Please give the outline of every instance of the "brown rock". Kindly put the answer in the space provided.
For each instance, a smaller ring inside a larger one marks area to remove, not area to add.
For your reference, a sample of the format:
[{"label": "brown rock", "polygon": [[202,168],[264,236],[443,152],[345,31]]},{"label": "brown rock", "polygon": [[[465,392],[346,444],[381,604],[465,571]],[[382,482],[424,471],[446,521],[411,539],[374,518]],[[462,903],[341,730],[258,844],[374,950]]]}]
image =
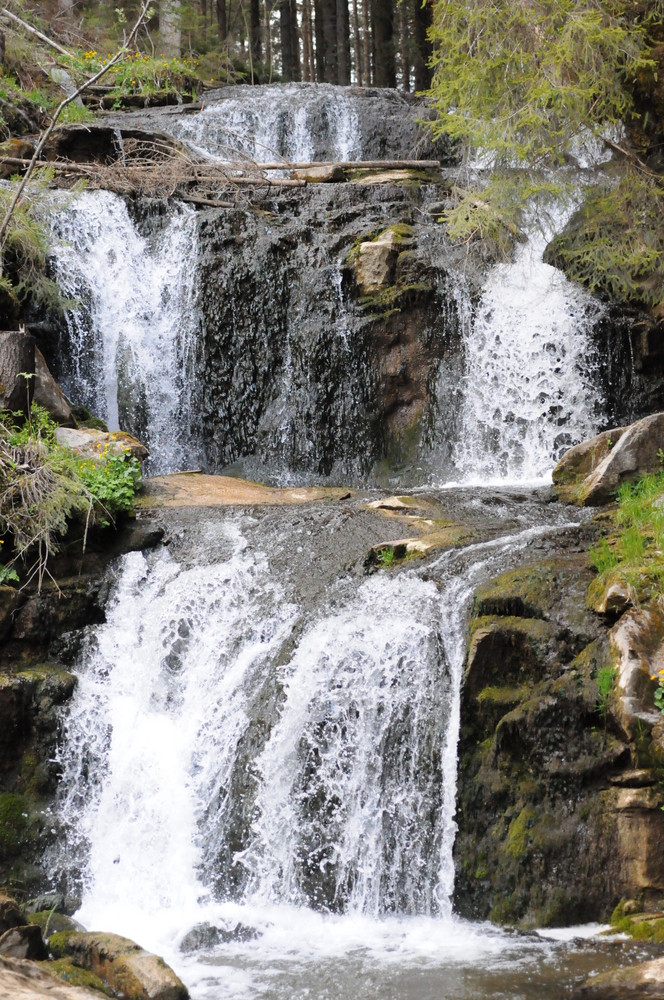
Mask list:
[{"label": "brown rock", "polygon": [[0,893],[0,934],[2,934],[11,928],[25,924],[25,917],[17,902],[12,898]]},{"label": "brown rock", "polygon": [[664,1000],[664,957],[652,961],[641,963],[625,969],[620,969],[602,973],[589,979],[572,994],[576,998],[586,1000],[647,1000]]},{"label": "brown rock", "polygon": [[50,974],[48,963],[40,967],[30,962],[0,957],[0,999],[5,1000],[74,1000],[100,1000],[100,992],[67,985],[59,981]]},{"label": "brown rock", "polygon": [[21,410],[25,413],[34,389],[33,380],[24,378],[22,373],[35,374],[35,339],[24,331],[0,331],[0,410],[16,411]]},{"label": "brown rock", "polygon": [[78,429],[67,427],[61,427],[56,430],[56,439],[60,444],[70,448],[74,452],[82,457],[99,459],[107,448],[109,454],[120,455],[128,452],[141,462],[148,457],[148,449],[137,439],[124,431],[106,432],[95,429]]},{"label": "brown rock", "polygon": [[117,993],[122,994],[130,1000],[188,1000],[188,993],[185,986],[161,958],[145,951],[133,941],[113,934],[96,932],[73,932],[53,936],[50,940],[50,948],[55,957],[69,957],[76,965],[88,970],[105,982]]},{"label": "brown rock", "polygon": [[44,944],[40,928],[34,925],[26,925],[12,928],[0,936],[0,955],[8,958],[27,959],[37,961],[48,959],[48,953]]},{"label": "brown rock", "polygon": [[644,724],[651,727],[661,719],[653,700],[655,682],[651,679],[664,664],[664,614],[655,602],[648,606],[627,611],[610,632],[610,642],[617,671],[617,686],[620,697],[615,712],[626,733],[635,738]]},{"label": "brown rock", "polygon": [[55,422],[62,426],[76,428],[76,422],[66,397],[50,372],[43,356],[39,349],[35,348],[35,381],[33,401],[44,408]]},{"label": "brown rock", "polygon": [[397,249],[398,243],[397,235],[389,228],[374,241],[361,243],[354,264],[356,282],[362,295],[369,295],[374,294],[389,286],[393,279],[398,253]]},{"label": "brown rock", "polygon": [[635,480],[645,474],[660,471],[662,465],[660,455],[664,445],[664,413],[657,413],[644,418],[626,428],[613,429],[582,443],[564,454],[553,473],[553,480],[561,498],[586,506],[600,505],[610,502],[621,484]]}]

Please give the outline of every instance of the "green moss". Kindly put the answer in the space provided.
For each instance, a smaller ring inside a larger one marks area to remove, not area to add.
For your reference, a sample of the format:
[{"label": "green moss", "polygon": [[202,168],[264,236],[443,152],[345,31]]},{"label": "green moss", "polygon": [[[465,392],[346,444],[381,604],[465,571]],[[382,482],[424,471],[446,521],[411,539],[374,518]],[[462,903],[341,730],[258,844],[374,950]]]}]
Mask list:
[{"label": "green moss", "polygon": [[12,793],[0,794],[0,859],[6,859],[18,853],[20,848],[29,832],[30,822],[30,802],[26,796]]},{"label": "green moss", "polygon": [[518,703],[528,696],[529,687],[525,685],[517,686],[490,686],[483,689],[478,695],[477,700],[480,704],[485,703],[501,706],[513,705]]},{"label": "green moss", "polygon": [[431,291],[431,286],[423,282],[414,282],[407,284],[397,284],[389,286],[371,295],[364,296],[359,299],[359,305],[371,313],[379,314],[383,319],[387,313],[396,312],[405,304],[411,301],[418,293]]},{"label": "green moss", "polygon": [[473,610],[475,616],[497,615],[514,616],[529,618],[542,618],[557,596],[556,573],[560,561],[548,560],[543,562],[504,573],[490,580],[476,591]]},{"label": "green moss", "polygon": [[538,817],[537,811],[532,806],[525,806],[516,818],[512,820],[508,829],[506,848],[507,852],[515,859],[522,859],[527,853],[532,840],[531,832],[537,821]]},{"label": "green moss", "polygon": [[73,930],[67,930],[54,933],[49,940],[49,949],[54,958],[64,958],[68,953],[68,944],[70,939],[76,932]]},{"label": "green moss", "polygon": [[73,931],[77,929],[74,921],[66,915],[49,910],[43,910],[28,915],[27,919],[28,923],[40,927],[44,935],[53,935],[60,932],[67,931]]},{"label": "green moss", "polygon": [[[43,966],[51,974],[70,985],[98,991],[107,996],[114,995],[106,983],[93,973],[77,966],[70,959],[60,958],[49,962]],[[53,941],[52,937],[49,943]]]}]

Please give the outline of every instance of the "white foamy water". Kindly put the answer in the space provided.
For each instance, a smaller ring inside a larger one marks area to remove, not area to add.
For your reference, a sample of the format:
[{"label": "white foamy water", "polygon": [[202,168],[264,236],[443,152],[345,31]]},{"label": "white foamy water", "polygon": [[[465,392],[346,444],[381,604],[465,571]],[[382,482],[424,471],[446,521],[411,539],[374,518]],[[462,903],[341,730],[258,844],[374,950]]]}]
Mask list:
[{"label": "white foamy water", "polygon": [[248,88],[229,88],[228,96],[222,93],[221,98],[207,105],[199,112],[169,120],[167,124],[173,135],[183,140],[200,155],[220,161],[236,161],[244,157],[261,164],[282,159],[292,162],[309,162],[323,159],[346,161],[359,159],[362,153],[357,104],[357,98],[342,89],[326,85],[304,87],[296,84]]},{"label": "white foamy water", "polygon": [[142,234],[121,197],[104,191],[83,193],[71,198],[50,217],[53,232],[52,263],[55,277],[65,297],[73,301],[65,316],[67,343],[62,345],[63,371],[61,382],[66,393],[106,421],[112,431],[121,427],[140,436],[148,446],[151,456],[149,471],[154,474],[196,464],[192,406],[193,366],[197,333],[196,290],[193,275],[197,259],[197,230],[194,210],[171,204],[166,217],[152,224],[148,235]]},{"label": "white foamy water", "polygon": [[596,353],[590,334],[603,309],[599,301],[541,258],[551,234],[533,229],[526,243],[517,248],[513,262],[499,264],[490,272],[476,311],[462,301],[460,310],[465,356],[465,369],[460,427],[453,458],[461,482],[542,482],[564,450],[597,432],[603,404],[598,394]]},{"label": "white foamy water", "polygon": [[105,624],[91,630],[61,754],[64,773],[59,811],[67,831],[66,845],[54,859],[54,870],[71,875],[83,861],[79,918],[86,926],[124,933],[164,956],[184,976],[196,1000],[293,994],[292,973],[309,982],[318,963],[330,963],[352,979],[356,967],[383,977],[391,969],[429,967],[438,976],[451,967],[532,960],[532,947],[509,941],[502,932],[466,924],[452,917],[454,819],[460,690],[465,657],[465,608],[479,580],[544,529],[536,528],[441,556],[431,569],[439,584],[412,572],[341,581],[327,602],[305,612],[274,577],[267,557],[249,546],[239,519],[229,518],[214,530],[224,550],[204,565],[185,566],[164,552],[124,556]]}]

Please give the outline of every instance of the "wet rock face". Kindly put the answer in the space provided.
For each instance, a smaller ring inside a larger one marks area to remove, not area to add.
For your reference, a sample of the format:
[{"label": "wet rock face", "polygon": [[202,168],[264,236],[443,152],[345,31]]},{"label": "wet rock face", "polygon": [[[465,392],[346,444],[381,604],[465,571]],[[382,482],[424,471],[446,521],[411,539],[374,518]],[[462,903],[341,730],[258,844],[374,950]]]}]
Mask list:
[{"label": "wet rock face", "polygon": [[[422,189],[391,185],[379,189],[349,184],[320,186],[279,196],[266,203],[262,212],[206,212],[200,221],[202,338],[199,358],[202,425],[208,463],[217,469],[250,455],[254,463],[322,475],[367,476],[382,460],[393,466],[411,463],[430,446],[437,408],[436,385],[447,379],[452,400],[461,358],[460,336],[452,291],[461,269],[438,224],[427,215],[430,199]],[[389,265],[374,282],[359,280],[355,264],[364,246],[386,231],[391,232],[388,249]],[[446,429],[455,421],[451,406]]]},{"label": "wet rock face", "polygon": [[636,697],[652,706],[652,685],[644,672],[644,683],[623,685],[614,640],[602,618],[585,609],[585,597],[592,575],[583,552],[567,551],[553,558],[503,575],[485,585],[476,595],[463,699],[459,765],[456,907],[462,915],[524,926],[565,924],[607,918],[621,896],[636,896],[653,904],[664,892],[664,822],[660,782],[664,757],[658,742],[654,712],[639,711],[639,725],[633,725]]}]

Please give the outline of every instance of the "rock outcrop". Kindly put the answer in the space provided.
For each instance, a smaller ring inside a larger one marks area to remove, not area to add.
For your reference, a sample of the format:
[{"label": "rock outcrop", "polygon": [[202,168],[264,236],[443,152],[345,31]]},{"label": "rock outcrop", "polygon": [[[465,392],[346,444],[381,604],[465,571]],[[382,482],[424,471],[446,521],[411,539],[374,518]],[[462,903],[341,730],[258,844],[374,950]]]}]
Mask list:
[{"label": "rock outcrop", "polygon": [[462,915],[524,926],[565,924],[608,918],[620,897],[636,897],[648,908],[664,899],[664,792],[664,744],[660,743],[661,716],[654,710],[651,665],[661,645],[652,612],[629,610],[609,632],[611,622],[586,607],[586,591],[594,576],[584,551],[593,535],[590,525],[555,557],[502,575],[484,586],[476,593],[462,705],[459,762],[456,907]]},{"label": "rock outcrop", "polygon": [[629,426],[612,429],[578,445],[566,452],[553,471],[554,485],[561,499],[587,506],[601,505],[610,502],[623,482],[630,482],[646,474],[660,471],[662,467],[662,454],[664,447],[664,413],[657,413],[646,417]]}]

